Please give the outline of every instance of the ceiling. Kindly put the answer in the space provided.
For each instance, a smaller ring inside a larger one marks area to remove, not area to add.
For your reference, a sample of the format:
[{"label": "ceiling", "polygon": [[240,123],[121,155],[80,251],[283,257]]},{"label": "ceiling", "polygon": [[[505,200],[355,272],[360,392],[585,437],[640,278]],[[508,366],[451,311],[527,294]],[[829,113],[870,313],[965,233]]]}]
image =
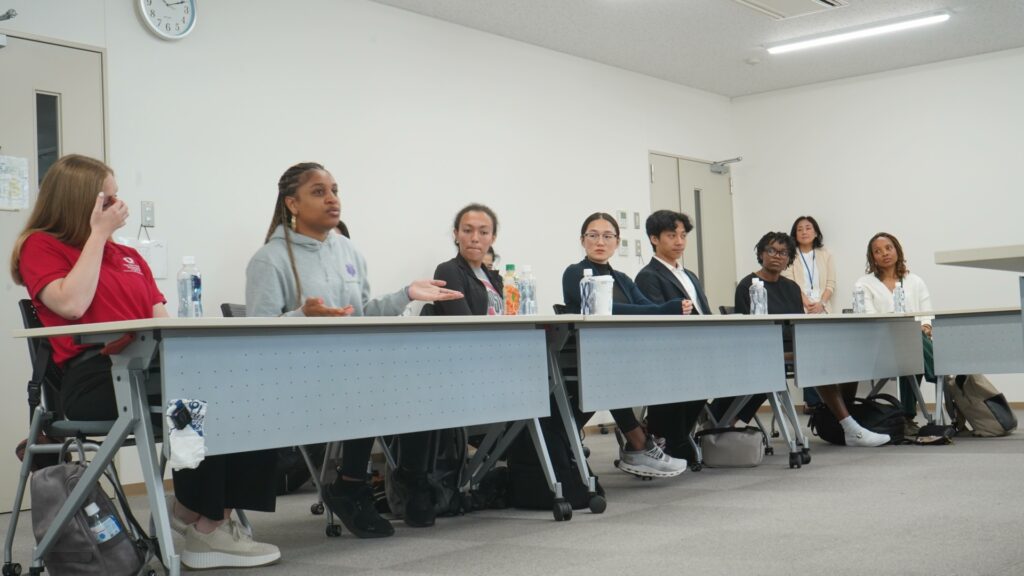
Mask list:
[{"label": "ceiling", "polygon": [[[847,6],[781,20],[776,19],[731,0],[374,0],[374,1],[472,28],[725,96],[734,97],[948,60],[1024,46],[1024,0],[850,0]],[[941,10],[953,15],[946,23],[889,35],[781,55],[769,55],[762,46],[786,40]]]}]

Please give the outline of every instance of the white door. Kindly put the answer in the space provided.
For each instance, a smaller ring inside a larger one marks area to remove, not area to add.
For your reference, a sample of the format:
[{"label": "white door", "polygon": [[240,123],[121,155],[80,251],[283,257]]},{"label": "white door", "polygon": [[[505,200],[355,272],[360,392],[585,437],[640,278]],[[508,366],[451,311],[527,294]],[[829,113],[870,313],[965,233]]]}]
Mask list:
[{"label": "white door", "polygon": [[700,277],[712,310],[717,314],[719,306],[733,306],[736,283],[735,249],[731,185],[729,175],[711,172],[710,162],[702,162],[658,154],[650,154],[651,186],[651,210],[667,209],[682,212],[690,216],[695,228],[688,240],[682,264]]},{"label": "white door", "polygon": [[13,446],[28,434],[28,411],[25,387],[31,372],[26,343],[10,337],[9,331],[22,325],[16,302],[28,296],[25,287],[15,285],[9,273],[9,258],[16,238],[25,224],[36,198],[41,165],[44,171],[59,156],[70,153],[80,153],[101,159],[105,158],[105,132],[103,78],[103,53],[98,50],[68,47],[45,41],[8,35],[8,45],[0,50],[0,77],[4,86],[0,91],[0,156],[28,159],[29,207],[22,210],[0,210],[0,253],[4,263],[0,295],[0,363],[3,368],[0,384],[3,400],[0,404],[0,513],[10,512],[20,464],[14,456]]}]

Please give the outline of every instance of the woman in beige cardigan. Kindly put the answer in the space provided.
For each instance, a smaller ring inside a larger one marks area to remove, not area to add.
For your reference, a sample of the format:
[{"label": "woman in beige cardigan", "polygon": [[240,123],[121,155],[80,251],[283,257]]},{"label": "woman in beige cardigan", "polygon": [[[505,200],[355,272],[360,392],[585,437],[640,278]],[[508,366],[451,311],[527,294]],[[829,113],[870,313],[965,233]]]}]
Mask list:
[{"label": "woman in beige cardigan", "polygon": [[836,281],[835,267],[832,256],[823,246],[823,236],[815,219],[810,216],[800,216],[794,222],[791,229],[791,235],[796,242],[798,250],[791,266],[784,271],[782,275],[796,282],[801,288],[805,312],[813,314],[832,313]]}]

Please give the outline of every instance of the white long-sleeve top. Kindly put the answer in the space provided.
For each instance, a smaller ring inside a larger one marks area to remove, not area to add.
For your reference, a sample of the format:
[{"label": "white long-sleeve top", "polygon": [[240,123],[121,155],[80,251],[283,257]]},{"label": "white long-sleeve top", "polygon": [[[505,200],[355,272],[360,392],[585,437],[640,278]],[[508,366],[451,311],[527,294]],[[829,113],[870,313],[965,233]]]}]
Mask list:
[{"label": "white long-sleeve top", "polygon": [[[894,313],[894,305],[893,292],[880,280],[871,273],[862,277],[856,281],[855,286],[863,287],[865,294],[865,313]],[[901,281],[906,298],[906,311],[910,313],[932,312],[929,290],[923,280],[915,274],[908,272]],[[930,324],[933,316],[923,315],[918,318],[923,324]]]}]

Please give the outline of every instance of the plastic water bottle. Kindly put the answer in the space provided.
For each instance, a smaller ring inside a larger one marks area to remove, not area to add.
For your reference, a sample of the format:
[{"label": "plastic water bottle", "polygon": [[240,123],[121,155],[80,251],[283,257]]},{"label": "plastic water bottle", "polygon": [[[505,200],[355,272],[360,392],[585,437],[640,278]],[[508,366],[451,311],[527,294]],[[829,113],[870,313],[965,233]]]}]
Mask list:
[{"label": "plastic water bottle", "polygon": [[517,282],[514,264],[507,264],[505,275],[503,279],[503,294],[505,306],[504,315],[515,315],[519,314],[521,298],[521,294]]},{"label": "plastic water bottle", "polygon": [[519,313],[522,315],[533,315],[537,314],[537,305],[535,289],[535,279],[530,265],[523,265],[522,269],[522,273],[519,277],[519,281],[518,286],[520,290],[520,308]]},{"label": "plastic water bottle", "polygon": [[906,313],[906,295],[901,281],[895,288],[893,292],[893,296],[894,312],[899,313]]},{"label": "plastic water bottle", "polygon": [[762,280],[758,278],[753,278],[749,290],[751,310],[751,314],[756,315],[764,315],[768,313],[767,308],[767,293]]},{"label": "plastic water bottle", "polygon": [[853,313],[866,313],[865,294],[864,287],[858,284],[854,287],[853,296]]},{"label": "plastic water bottle", "polygon": [[592,314],[594,291],[593,270],[588,268],[583,271],[584,275],[580,282],[581,314],[586,315]]},{"label": "plastic water bottle", "polygon": [[178,293],[178,317],[203,317],[202,298],[202,284],[200,271],[195,264],[195,257],[186,255],[182,259],[182,266],[177,275]]},{"label": "plastic water bottle", "polygon": [[112,515],[101,516],[101,512],[97,504],[91,502],[83,508],[87,516],[87,520],[90,530],[98,543],[103,543],[112,539],[121,533],[122,529],[116,517]]}]

